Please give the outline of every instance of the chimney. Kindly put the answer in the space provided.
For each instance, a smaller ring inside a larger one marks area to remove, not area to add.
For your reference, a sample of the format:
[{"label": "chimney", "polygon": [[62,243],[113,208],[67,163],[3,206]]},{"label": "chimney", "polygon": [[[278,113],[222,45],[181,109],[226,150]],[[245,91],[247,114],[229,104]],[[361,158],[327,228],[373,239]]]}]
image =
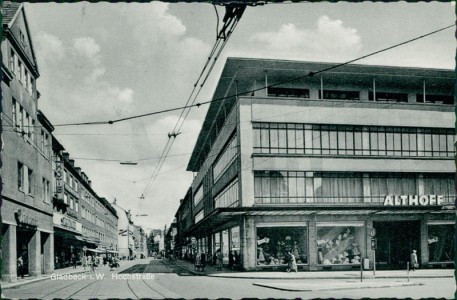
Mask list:
[{"label": "chimney", "polygon": [[64,161],[68,161],[70,156],[70,154],[66,152],[63,152],[62,155]]},{"label": "chimney", "polygon": [[91,187],[91,180],[88,180],[87,182],[90,187]]},{"label": "chimney", "polygon": [[69,159],[69,162],[72,167],[76,166],[75,165],[75,160],[73,159]]},{"label": "chimney", "polygon": [[81,168],[80,167],[76,167],[75,169],[76,171],[79,175],[80,177],[81,175]]}]

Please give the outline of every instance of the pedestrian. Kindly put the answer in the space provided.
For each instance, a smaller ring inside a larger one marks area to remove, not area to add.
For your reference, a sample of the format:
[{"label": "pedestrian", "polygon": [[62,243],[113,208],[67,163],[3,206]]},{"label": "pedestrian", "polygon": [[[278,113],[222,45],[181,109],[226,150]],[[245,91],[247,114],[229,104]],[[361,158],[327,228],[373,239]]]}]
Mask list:
[{"label": "pedestrian", "polygon": [[82,258],[82,265],[84,270],[86,269],[87,263],[87,259],[86,255],[83,255]]},{"label": "pedestrian", "polygon": [[219,248],[216,252],[216,260],[217,270],[222,270],[223,260],[223,255],[220,249]]},{"label": "pedestrian", "polygon": [[73,253],[71,258],[71,262],[72,262],[73,269],[76,269],[77,261],[76,255]]},{"label": "pedestrian", "polygon": [[419,267],[418,260],[416,252],[416,250],[413,250],[412,254],[411,252],[410,261],[410,268],[412,271],[416,271],[414,270]]},{"label": "pedestrian", "polygon": [[18,274],[21,278],[24,278],[24,263],[21,255],[20,255],[17,260],[17,264]]},{"label": "pedestrian", "polygon": [[298,272],[298,268],[296,263],[296,259],[293,253],[289,251],[288,254],[288,267],[287,272],[293,271]]}]

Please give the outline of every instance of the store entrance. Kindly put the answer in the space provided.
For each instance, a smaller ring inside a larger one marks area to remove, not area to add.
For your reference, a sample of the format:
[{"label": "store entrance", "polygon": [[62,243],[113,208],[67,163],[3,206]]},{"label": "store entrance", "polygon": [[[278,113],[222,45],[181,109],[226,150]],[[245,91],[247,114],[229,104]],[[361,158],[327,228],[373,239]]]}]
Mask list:
[{"label": "store entrance", "polygon": [[413,250],[417,250],[417,255],[420,259],[420,221],[405,221],[401,222],[373,222],[373,225],[377,233],[376,237],[377,239],[376,264],[378,269],[406,269],[410,258],[410,255]]},{"label": "store entrance", "polygon": [[[28,275],[29,273],[29,244],[33,236],[34,232],[25,228],[18,227],[17,226],[16,236],[17,234],[16,239],[17,243],[16,247],[17,253],[17,258],[22,257],[23,265],[23,266],[22,270],[24,275]],[[20,276],[20,272],[18,269],[18,276]]]}]

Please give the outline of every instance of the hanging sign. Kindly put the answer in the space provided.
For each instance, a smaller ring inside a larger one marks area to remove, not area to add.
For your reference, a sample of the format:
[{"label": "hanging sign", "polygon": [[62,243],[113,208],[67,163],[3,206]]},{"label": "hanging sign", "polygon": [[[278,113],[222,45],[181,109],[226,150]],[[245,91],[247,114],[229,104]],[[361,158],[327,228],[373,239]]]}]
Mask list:
[{"label": "hanging sign", "polygon": [[64,182],[63,178],[64,170],[64,162],[62,161],[58,161],[54,162],[56,163],[56,191],[55,195],[57,199],[62,200],[64,199]]},{"label": "hanging sign", "polygon": [[386,195],[384,201],[384,206],[432,206],[443,205],[444,201],[444,195],[420,195],[422,196],[416,195]]}]

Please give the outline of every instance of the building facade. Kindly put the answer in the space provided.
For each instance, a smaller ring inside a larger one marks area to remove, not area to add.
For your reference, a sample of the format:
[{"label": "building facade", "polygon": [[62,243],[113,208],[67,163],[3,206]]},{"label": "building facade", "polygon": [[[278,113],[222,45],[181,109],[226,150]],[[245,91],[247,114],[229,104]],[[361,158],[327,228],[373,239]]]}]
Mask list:
[{"label": "building facade", "polygon": [[417,250],[420,264],[425,267],[443,267],[453,265],[455,247],[453,239],[455,206],[454,91],[455,73],[451,70],[360,65],[346,65],[323,72],[318,72],[334,65],[326,63],[228,58],[212,99],[220,99],[211,103],[187,169],[197,173],[192,184],[192,226],[183,233],[197,242],[197,247],[212,257],[217,250],[222,250],[225,263],[247,270],[277,268],[286,264],[289,253],[294,254],[300,268],[306,270],[358,268],[362,262],[372,267],[375,259],[377,268],[405,268],[411,252]]},{"label": "building facade", "polygon": [[47,119],[38,109],[38,102],[39,94],[36,87],[36,80],[39,76],[38,68],[23,5],[6,1],[2,4],[3,26],[3,32],[1,48],[2,52],[2,80],[1,84],[2,94],[2,173],[2,251],[3,263],[2,276],[3,280],[13,282],[17,280],[18,271],[17,260],[21,256],[23,263],[23,270],[26,275],[35,276],[53,271],[54,242],[51,189],[52,179],[51,133],[53,128]]}]

